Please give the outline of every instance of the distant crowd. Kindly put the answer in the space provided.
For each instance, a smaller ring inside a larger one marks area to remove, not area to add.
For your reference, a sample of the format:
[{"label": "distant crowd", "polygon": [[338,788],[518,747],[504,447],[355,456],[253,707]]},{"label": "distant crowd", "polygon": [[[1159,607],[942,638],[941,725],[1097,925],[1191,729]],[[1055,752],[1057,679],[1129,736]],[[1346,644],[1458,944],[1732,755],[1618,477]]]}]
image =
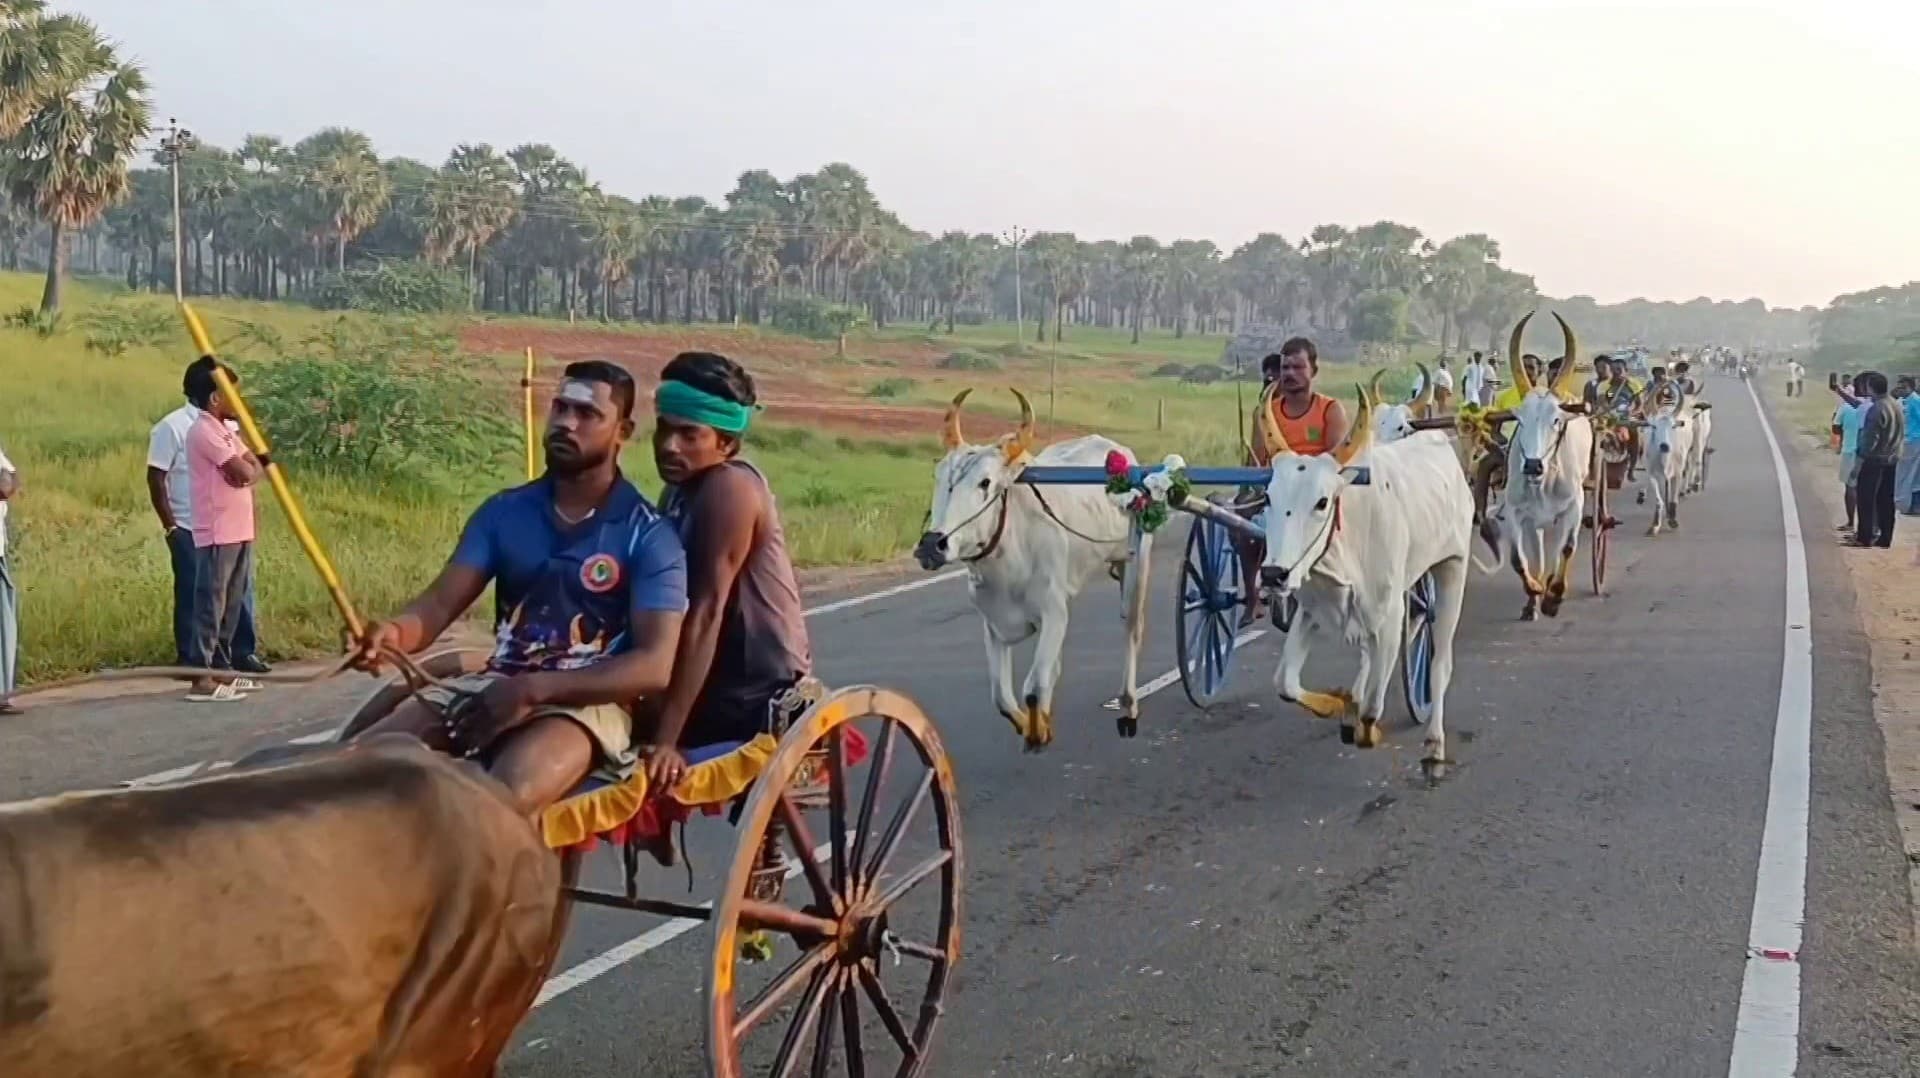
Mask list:
[{"label": "distant crowd", "polygon": [[[1906,375],[1890,382],[1888,376],[1875,370],[1854,375],[1831,374],[1828,386],[1838,399],[1831,423],[1832,446],[1840,453],[1839,476],[1844,489],[1845,522],[1838,526],[1846,546],[1890,548],[1897,515],[1920,515],[1920,400],[1914,376]],[[1800,377],[1790,372],[1789,395],[1800,393]]]}]

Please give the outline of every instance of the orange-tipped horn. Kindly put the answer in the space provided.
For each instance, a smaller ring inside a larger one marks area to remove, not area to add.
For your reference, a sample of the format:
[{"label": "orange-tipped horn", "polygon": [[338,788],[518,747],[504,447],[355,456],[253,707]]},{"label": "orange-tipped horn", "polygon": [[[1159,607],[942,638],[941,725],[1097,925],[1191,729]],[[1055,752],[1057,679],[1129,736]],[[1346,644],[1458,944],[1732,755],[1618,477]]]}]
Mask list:
[{"label": "orange-tipped horn", "polygon": [[1534,312],[1528,312],[1516,325],[1511,334],[1509,350],[1510,370],[1515,386],[1519,388],[1522,396],[1531,393],[1533,386],[1526,373],[1522,357],[1522,341],[1525,327],[1530,320]]},{"label": "orange-tipped horn", "polygon": [[1564,395],[1571,389],[1577,354],[1577,340],[1573,330],[1558,313],[1554,312],[1553,316],[1563,331],[1565,357],[1559,377],[1553,386],[1554,392],[1558,395]]},{"label": "orange-tipped horn", "polygon": [[1278,382],[1271,384],[1264,390],[1256,407],[1256,421],[1270,459],[1293,453],[1273,412],[1273,405],[1278,389]]},{"label": "orange-tipped horn", "polygon": [[964,445],[965,441],[960,424],[960,412],[964,402],[971,393],[971,387],[960,391],[952,400],[945,414],[943,433],[943,447],[949,451]]},{"label": "orange-tipped horn", "polygon": [[1373,404],[1366,387],[1356,386],[1359,399],[1360,410],[1344,441],[1334,451],[1335,460],[1343,467],[1347,466],[1353,458],[1370,447],[1373,437]]},{"label": "orange-tipped horn", "polygon": [[1385,375],[1385,370],[1375,372],[1366,388],[1362,392],[1362,399],[1363,407],[1369,410],[1378,404],[1381,399],[1381,383]]},{"label": "orange-tipped horn", "polygon": [[1010,390],[1018,400],[1021,411],[1020,424],[1015,436],[1018,443],[1024,449],[1030,448],[1036,436],[1036,423],[1034,410],[1027,397],[1016,387]]},{"label": "orange-tipped horn", "polygon": [[1416,403],[1414,411],[1418,417],[1425,418],[1431,415],[1435,406],[1436,394],[1436,386],[1431,373],[1423,364],[1415,362],[1416,369],[1421,373],[1423,390],[1421,396]]}]

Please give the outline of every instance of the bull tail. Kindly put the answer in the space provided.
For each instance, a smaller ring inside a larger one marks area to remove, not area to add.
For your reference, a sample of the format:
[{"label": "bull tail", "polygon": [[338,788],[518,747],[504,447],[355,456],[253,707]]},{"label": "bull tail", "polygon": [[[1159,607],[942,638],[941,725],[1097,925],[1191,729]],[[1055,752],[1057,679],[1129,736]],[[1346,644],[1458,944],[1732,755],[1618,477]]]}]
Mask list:
[{"label": "bull tail", "polygon": [[1477,530],[1470,540],[1469,558],[1475,568],[1485,575],[1495,575],[1500,571],[1507,558],[1507,529],[1503,526],[1495,529],[1495,537],[1491,544],[1494,557],[1492,562],[1482,562],[1480,557],[1484,538]]}]

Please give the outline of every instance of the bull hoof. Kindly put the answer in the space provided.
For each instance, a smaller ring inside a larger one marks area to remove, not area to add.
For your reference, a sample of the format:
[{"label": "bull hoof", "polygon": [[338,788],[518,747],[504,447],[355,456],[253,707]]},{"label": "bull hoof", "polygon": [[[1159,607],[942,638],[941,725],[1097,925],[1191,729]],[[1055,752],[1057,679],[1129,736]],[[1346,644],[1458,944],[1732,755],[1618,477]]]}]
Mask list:
[{"label": "bull hoof", "polygon": [[1523,622],[1531,622],[1536,620],[1536,610],[1531,604],[1523,609],[1519,619]]},{"label": "bull hoof", "polygon": [[1370,749],[1378,747],[1384,741],[1384,736],[1379,721],[1375,719],[1363,719],[1357,731],[1353,744],[1357,747],[1363,749]]},{"label": "bull hoof", "polygon": [[1356,727],[1350,724],[1342,723],[1340,727],[1340,740],[1343,745],[1356,745]]},{"label": "bull hoof", "polygon": [[1636,500],[1636,505],[1644,505],[1646,500],[1646,496],[1644,491],[1637,493]]},{"label": "bull hoof", "polygon": [[1035,710],[1031,715],[1027,730],[1025,732],[1025,749],[1029,752],[1037,752],[1050,745],[1053,739],[1053,733],[1050,714]]},{"label": "bull hoof", "polygon": [[1352,696],[1343,689],[1329,693],[1306,691],[1302,692],[1296,702],[1316,717],[1325,719],[1340,717],[1349,713],[1352,707]]},{"label": "bull hoof", "polygon": [[1429,786],[1437,785],[1445,778],[1447,771],[1447,764],[1444,760],[1430,756],[1422,759],[1421,766],[1423,777]]},{"label": "bull hoof", "polygon": [[1561,604],[1561,597],[1549,595],[1540,605],[1540,612],[1550,618],[1557,617]]},{"label": "bull hoof", "polygon": [[1116,724],[1118,735],[1123,738],[1132,738],[1137,736],[1138,724],[1136,718],[1124,716],[1116,717]]}]

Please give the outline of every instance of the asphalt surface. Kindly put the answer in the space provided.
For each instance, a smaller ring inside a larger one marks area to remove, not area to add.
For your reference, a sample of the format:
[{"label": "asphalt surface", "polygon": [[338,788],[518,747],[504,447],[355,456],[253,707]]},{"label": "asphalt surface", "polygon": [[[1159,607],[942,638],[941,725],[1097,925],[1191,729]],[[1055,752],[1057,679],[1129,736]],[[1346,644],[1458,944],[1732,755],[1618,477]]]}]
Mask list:
[{"label": "asphalt surface", "polygon": [[[1647,510],[1621,503],[1608,597],[1590,597],[1582,549],[1577,594],[1557,620],[1517,623],[1522,594],[1510,572],[1472,580],[1447,720],[1458,769],[1435,789],[1419,780],[1419,740],[1394,697],[1389,746],[1363,753],[1339,744],[1334,728],[1274,699],[1269,684],[1279,645],[1271,633],[1239,650],[1231,691],[1206,713],[1190,707],[1175,684],[1145,700],[1139,739],[1119,740],[1104,702],[1118,689],[1121,635],[1117,589],[1102,585],[1077,605],[1051,750],[1030,756],[988,703],[978,621],[955,581],[814,619],[820,674],[831,683],[878,682],[913,695],[938,722],[959,778],[967,859],[963,958],[936,1043],[933,1074],[1168,1078],[1189,1075],[1725,1075],[1734,1036],[1778,698],[1783,609],[1780,505],[1757,414],[1737,383],[1718,381],[1712,488],[1683,504],[1680,531],[1646,539]],[[1827,521],[1807,518],[1815,645],[1813,781],[1799,1074],[1826,1076],[1920,1075],[1920,969],[1906,907],[1905,872],[1871,713],[1866,650]],[[365,685],[272,691],[229,709],[130,700],[51,709],[0,728],[0,798],[95,786],[325,728]],[[656,945],[539,1007],[517,1036],[504,1073],[521,1078],[702,1074],[707,933],[697,929]],[[1172,579],[1182,528],[1161,538],[1143,682],[1173,668]],[[660,925],[646,916],[582,910],[559,965],[569,968]],[[724,821],[693,822],[694,902],[710,897],[732,846]],[[1353,666],[1345,648],[1327,647],[1309,668],[1310,686],[1344,685]],[[686,876],[657,870],[644,878],[660,897],[684,897]],[[610,858],[599,856],[595,881],[613,883]]]}]

